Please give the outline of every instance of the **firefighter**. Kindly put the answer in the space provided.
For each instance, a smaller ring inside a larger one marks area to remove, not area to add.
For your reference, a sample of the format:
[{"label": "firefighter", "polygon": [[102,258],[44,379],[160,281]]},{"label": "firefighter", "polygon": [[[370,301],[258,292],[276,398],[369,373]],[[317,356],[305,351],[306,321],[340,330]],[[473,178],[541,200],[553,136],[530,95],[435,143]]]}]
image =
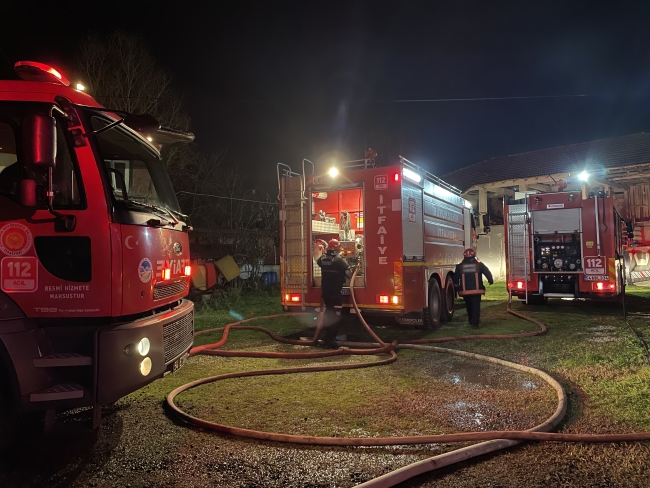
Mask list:
[{"label": "firefighter", "polygon": [[491,286],[493,283],[493,278],[491,273],[487,266],[476,257],[476,252],[472,249],[465,249],[463,261],[456,266],[454,276],[454,284],[459,295],[462,296],[466,304],[469,322],[472,328],[478,328],[480,319],[480,309],[481,295],[485,294],[485,287],[482,280],[484,274]]},{"label": "firefighter", "polygon": [[322,298],[325,308],[322,320],[317,326],[316,334],[313,340],[317,341],[323,328],[325,331],[324,346],[328,347],[338,347],[335,341],[341,316],[342,306],[342,297],[341,293],[346,277],[350,278],[352,273],[345,259],[340,254],[341,247],[340,242],[336,239],[331,239],[328,244],[326,253],[317,259],[317,263],[322,271]]}]

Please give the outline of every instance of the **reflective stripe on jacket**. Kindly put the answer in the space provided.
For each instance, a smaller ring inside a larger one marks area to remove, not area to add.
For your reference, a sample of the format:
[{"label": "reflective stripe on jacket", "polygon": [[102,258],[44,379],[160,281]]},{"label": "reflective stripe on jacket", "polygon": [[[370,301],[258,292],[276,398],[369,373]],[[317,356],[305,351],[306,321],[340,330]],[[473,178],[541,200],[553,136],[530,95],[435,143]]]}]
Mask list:
[{"label": "reflective stripe on jacket", "polygon": [[459,295],[464,296],[470,295],[485,294],[485,287],[482,280],[482,274],[487,278],[488,282],[492,283],[493,279],[490,270],[481,262],[475,258],[465,258],[462,262],[457,265],[454,274],[454,283]]}]

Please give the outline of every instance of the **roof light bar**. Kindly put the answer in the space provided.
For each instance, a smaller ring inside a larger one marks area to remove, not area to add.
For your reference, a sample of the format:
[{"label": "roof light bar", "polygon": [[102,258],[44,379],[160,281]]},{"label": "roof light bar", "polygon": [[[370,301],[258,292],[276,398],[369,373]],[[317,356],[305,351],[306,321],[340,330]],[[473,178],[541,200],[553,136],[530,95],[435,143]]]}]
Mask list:
[{"label": "roof light bar", "polygon": [[23,80],[27,81],[48,82],[60,84],[66,86],[70,86],[70,81],[65,78],[58,70],[48,65],[41,63],[30,61],[19,61],[15,63],[14,68],[15,73]]}]

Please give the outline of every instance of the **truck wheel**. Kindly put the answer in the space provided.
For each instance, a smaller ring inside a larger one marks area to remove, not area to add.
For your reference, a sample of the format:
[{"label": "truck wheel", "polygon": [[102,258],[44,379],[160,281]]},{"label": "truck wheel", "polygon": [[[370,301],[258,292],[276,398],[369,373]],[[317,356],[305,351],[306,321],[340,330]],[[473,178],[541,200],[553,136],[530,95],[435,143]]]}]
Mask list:
[{"label": "truck wheel", "polygon": [[427,324],[428,328],[434,329],[440,327],[442,304],[442,296],[439,283],[436,279],[432,279],[429,281],[428,294],[429,292],[428,308],[426,311]]},{"label": "truck wheel", "polygon": [[449,274],[445,281],[445,285],[444,290],[442,294],[442,298],[441,317],[442,321],[452,321],[455,310],[455,290],[452,278]]}]

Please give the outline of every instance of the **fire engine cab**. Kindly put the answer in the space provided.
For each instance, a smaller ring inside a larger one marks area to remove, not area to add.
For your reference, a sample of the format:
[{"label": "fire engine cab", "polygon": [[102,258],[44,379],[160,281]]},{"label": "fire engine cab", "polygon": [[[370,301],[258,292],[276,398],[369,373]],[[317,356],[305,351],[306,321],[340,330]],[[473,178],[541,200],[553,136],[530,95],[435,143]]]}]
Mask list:
[{"label": "fire engine cab", "polygon": [[[364,313],[393,315],[401,321],[421,323],[434,327],[453,317],[455,293],[452,276],[456,264],[461,261],[465,247],[475,247],[475,236],[470,204],[460,196],[460,191],[402,157],[388,167],[375,166],[376,152],[369,150],[364,159],[341,164],[324,174],[313,174],[313,163],[303,159],[301,173],[295,172],[287,165],[278,164],[278,180],[280,207],[281,277],[282,304],[286,310],[313,308],[321,305],[321,275],[317,260],[326,249],[328,240],[335,238],[341,242],[341,254],[351,266],[360,266],[353,287],[358,306]],[[344,307],[351,307],[349,279],[343,289]]]},{"label": "fire engine cab", "polygon": [[160,153],[168,144],[192,141],[194,135],[161,128],[152,116],[128,114],[102,107],[89,95],[73,87],[55,68],[35,62],[17,62],[14,69],[20,80],[0,82],[0,387],[0,403],[10,403],[19,410],[45,410],[51,420],[56,410],[87,406],[95,406],[95,425],[99,422],[100,405],[110,403],[181,366],[193,341],[193,304],[187,300],[190,273],[187,217],[181,213]]}]

